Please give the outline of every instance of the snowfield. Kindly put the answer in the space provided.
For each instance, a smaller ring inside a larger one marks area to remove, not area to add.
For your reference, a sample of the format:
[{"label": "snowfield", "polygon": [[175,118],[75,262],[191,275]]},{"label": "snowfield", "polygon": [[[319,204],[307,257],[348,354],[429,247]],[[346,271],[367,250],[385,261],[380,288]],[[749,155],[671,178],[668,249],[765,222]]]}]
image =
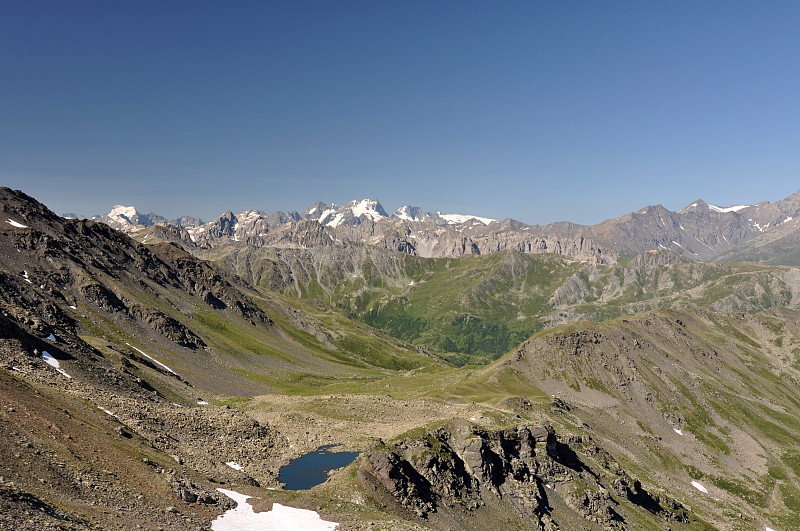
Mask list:
[{"label": "snowfield", "polygon": [[498,220],[493,219],[481,217],[471,215],[451,214],[442,214],[439,212],[436,214],[443,219],[444,219],[450,224],[458,224],[463,223],[472,219],[476,220],[486,225],[487,225]]},{"label": "snowfield", "polygon": [[338,523],[325,521],[314,511],[284,506],[275,502],[271,511],[256,513],[247,501],[251,497],[226,489],[218,488],[217,490],[235,501],[237,506],[218,517],[212,524],[211,530],[216,531],[332,531],[338,528]]},{"label": "snowfield", "polygon": [[68,378],[72,378],[71,376],[61,369],[59,361],[46,351],[43,351],[41,355],[42,360],[49,365],[53,367],[60,373]]},{"label": "snowfield", "polygon": [[6,220],[7,223],[17,228],[29,228],[29,227],[10,218]]}]

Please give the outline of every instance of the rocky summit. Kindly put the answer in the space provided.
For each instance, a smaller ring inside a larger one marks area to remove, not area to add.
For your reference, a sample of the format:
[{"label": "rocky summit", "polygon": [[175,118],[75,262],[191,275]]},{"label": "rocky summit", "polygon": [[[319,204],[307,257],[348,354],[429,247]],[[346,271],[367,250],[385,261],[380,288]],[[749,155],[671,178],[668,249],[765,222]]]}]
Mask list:
[{"label": "rocky summit", "polygon": [[[1,188],[0,199],[0,526],[4,529],[223,529],[234,513],[279,519],[297,509],[339,529],[780,530],[800,528],[800,401],[800,280],[797,222],[800,217],[800,192],[780,201],[720,207],[698,200],[675,212],[653,205],[589,227],[564,222],[543,226],[401,206],[391,214],[374,198],[340,205],[316,202],[302,212],[229,211],[209,223],[189,216],[171,220],[121,205],[96,218],[60,217],[24,192]],[[309,490],[291,491],[279,480],[282,466],[321,447],[360,454],[349,466],[331,472]]]}]

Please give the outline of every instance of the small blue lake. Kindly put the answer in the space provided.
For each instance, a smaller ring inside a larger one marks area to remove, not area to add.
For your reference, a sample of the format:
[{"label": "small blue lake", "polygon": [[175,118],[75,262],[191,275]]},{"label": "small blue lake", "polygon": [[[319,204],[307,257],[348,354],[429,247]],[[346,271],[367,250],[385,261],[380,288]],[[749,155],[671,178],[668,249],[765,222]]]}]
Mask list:
[{"label": "small blue lake", "polygon": [[327,478],[330,471],[349,465],[359,454],[358,452],[329,452],[337,445],[327,445],[319,448],[315,451],[293,460],[287,465],[280,469],[278,480],[286,485],[285,490],[306,490],[324,482]]}]

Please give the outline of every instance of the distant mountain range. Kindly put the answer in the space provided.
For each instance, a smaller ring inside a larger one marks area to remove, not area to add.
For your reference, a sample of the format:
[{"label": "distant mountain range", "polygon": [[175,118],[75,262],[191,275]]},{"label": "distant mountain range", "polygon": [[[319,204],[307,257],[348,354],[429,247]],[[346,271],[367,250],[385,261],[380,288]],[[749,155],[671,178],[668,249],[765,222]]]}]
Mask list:
[{"label": "distant mountain range", "polygon": [[800,260],[795,250],[800,239],[800,191],[780,201],[720,207],[699,199],[675,212],[658,205],[651,206],[593,225],[559,222],[547,225],[530,225],[508,218],[502,221],[473,215],[432,213],[408,204],[389,214],[377,199],[354,200],[344,205],[314,203],[302,213],[294,211],[269,214],[259,210],[246,210],[237,214],[229,211],[209,222],[187,216],[172,221],[153,213],[145,215],[134,208],[117,205],[109,213],[91,217],[146,242],[161,240],[178,242],[185,247],[207,248],[243,242],[257,246],[300,248],[341,244],[367,244],[424,257],[454,257],[510,250],[536,254],[545,253],[560,254],[577,260],[610,263],[651,250],[668,250],[698,261],[726,261],[747,260],[794,265]]}]

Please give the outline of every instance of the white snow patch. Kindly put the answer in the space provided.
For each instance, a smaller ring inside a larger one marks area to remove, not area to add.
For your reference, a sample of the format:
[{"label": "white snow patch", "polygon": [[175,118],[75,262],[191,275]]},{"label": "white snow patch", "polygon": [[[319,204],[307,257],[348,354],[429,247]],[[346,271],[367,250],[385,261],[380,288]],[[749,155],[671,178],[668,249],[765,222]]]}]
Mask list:
[{"label": "white snow patch", "polygon": [[344,219],[344,215],[341,213],[337,213],[333,220],[332,220],[326,224],[334,228],[341,224]]},{"label": "white snow patch", "polygon": [[102,407],[98,406],[99,409],[109,415],[116,418],[116,415],[107,409],[106,409]]},{"label": "white snow patch", "polygon": [[707,494],[708,492],[706,488],[703,485],[696,481],[692,481],[691,484],[694,487],[698,490],[702,492]]},{"label": "white snow patch", "polygon": [[674,428],[673,429],[678,435],[683,436],[682,430]]},{"label": "white snow patch", "polygon": [[52,341],[56,341],[56,338],[52,332],[47,338],[47,339]]},{"label": "white snow patch", "polygon": [[330,216],[336,214],[336,210],[332,209],[327,209],[322,212],[318,220],[319,223],[324,225],[327,224],[325,220]]},{"label": "white snow patch", "polygon": [[682,248],[683,247],[679,242],[672,240],[671,243],[678,246]]},{"label": "white snow patch", "polygon": [[28,272],[25,269],[23,272],[23,276],[24,280],[30,284],[32,284],[32,282],[29,278]]},{"label": "white snow patch", "polygon": [[173,370],[164,364],[160,362],[140,349],[134,346],[127,342],[124,343],[129,346],[155,363],[173,374],[177,374]]},{"label": "white snow patch", "polygon": [[62,374],[68,378],[72,378],[71,376],[61,369],[59,361],[46,351],[42,351],[41,358],[49,365],[55,368],[58,372]]},{"label": "white snow patch", "polygon": [[11,225],[17,228],[29,228],[29,227],[12,219],[8,218],[6,222]]},{"label": "white snow patch", "polygon": [[198,399],[197,402],[198,405],[209,405],[209,402],[204,400]]},{"label": "white snow patch", "polygon": [[254,512],[252,507],[247,501],[250,497],[231,490],[218,488],[217,490],[234,500],[238,504],[235,508],[227,511],[216,519],[212,524],[212,531],[244,531],[248,530],[269,531],[293,531],[297,530],[312,531],[333,531],[338,528],[338,523],[323,520],[315,511],[284,506],[278,503],[273,503],[272,510],[259,513]]},{"label": "white snow patch", "polygon": [[239,464],[234,461],[231,461],[224,463],[231,468],[237,470],[242,470],[243,468],[243,466]]},{"label": "white snow patch", "polygon": [[729,207],[720,207],[713,205],[708,205],[710,209],[721,213],[732,212],[736,212],[742,209],[749,207],[753,205],[736,205]]},{"label": "white snow patch", "polygon": [[794,219],[794,218],[790,216],[791,217],[787,217],[782,223],[785,223],[790,221]]},{"label": "white snow patch", "polygon": [[479,221],[485,225],[488,225],[493,222],[496,222],[497,220],[489,218],[480,217],[471,215],[451,214],[442,214],[437,211],[437,215],[448,222],[448,224],[458,224],[463,223],[472,219]]},{"label": "white snow patch", "polygon": [[69,308],[75,310],[77,310],[77,307],[74,305],[70,305]]},{"label": "white snow patch", "polygon": [[765,531],[775,531],[774,529],[768,526],[765,526]]}]

